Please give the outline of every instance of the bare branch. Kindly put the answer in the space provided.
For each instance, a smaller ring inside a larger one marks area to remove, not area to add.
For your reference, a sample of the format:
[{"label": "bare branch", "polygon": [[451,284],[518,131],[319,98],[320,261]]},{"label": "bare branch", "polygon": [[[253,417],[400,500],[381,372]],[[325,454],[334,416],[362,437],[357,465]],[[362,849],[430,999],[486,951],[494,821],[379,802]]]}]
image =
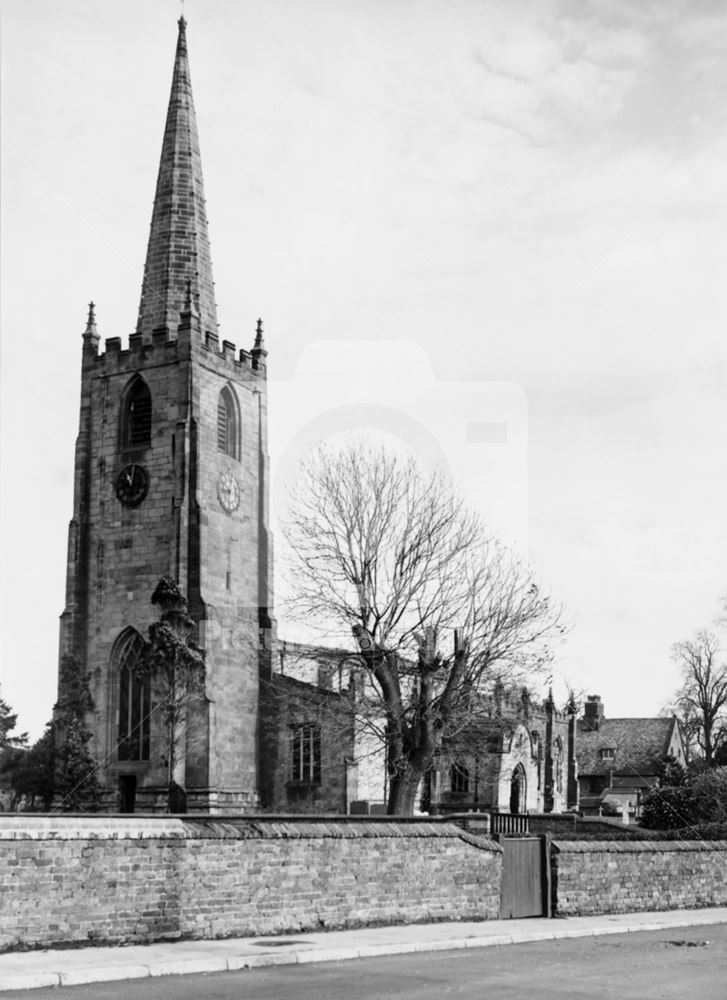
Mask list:
[{"label": "bare branch", "polygon": [[690,639],[676,643],[672,650],[672,657],[681,668],[683,683],[676,696],[675,702],[685,740],[691,756],[701,755],[707,767],[717,763],[720,751],[727,746],[727,665],[723,660],[718,636],[714,633],[702,628]]}]

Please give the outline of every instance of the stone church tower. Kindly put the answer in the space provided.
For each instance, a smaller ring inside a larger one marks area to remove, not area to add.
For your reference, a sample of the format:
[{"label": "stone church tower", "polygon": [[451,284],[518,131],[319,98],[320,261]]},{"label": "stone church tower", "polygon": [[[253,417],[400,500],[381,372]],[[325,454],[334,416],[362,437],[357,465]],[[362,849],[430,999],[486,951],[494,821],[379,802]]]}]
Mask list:
[{"label": "stone church tower", "polygon": [[72,654],[90,674],[95,708],[91,746],[107,808],[147,810],[164,806],[167,780],[163,738],[150,707],[150,689],[133,671],[150,623],[159,616],[149,600],[162,574],[171,574],[185,593],[207,660],[206,699],[190,716],[181,779],[188,792],[188,808],[216,811],[254,807],[258,800],[258,699],[260,670],[266,670],[272,636],[272,559],[268,512],[266,353],[259,320],[253,348],[237,352],[232,342],[219,341],[199,146],[188,63],[185,23],[181,18],[136,330],[125,349],[118,337],[108,338],[100,351],[93,303],[83,337],[80,420],[76,449],[73,517],[69,529],[66,606],[61,618],[60,655]]}]

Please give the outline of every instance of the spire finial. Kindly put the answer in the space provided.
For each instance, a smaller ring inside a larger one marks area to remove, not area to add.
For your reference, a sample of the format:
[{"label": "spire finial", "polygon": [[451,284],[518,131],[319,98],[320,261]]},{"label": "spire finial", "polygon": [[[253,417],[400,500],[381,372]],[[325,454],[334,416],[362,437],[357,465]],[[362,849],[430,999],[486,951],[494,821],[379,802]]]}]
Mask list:
[{"label": "spire finial", "polygon": [[177,52],[186,54],[187,50],[186,31],[186,27],[187,23],[183,13],[183,6],[182,8],[182,12],[178,20],[178,29]]}]

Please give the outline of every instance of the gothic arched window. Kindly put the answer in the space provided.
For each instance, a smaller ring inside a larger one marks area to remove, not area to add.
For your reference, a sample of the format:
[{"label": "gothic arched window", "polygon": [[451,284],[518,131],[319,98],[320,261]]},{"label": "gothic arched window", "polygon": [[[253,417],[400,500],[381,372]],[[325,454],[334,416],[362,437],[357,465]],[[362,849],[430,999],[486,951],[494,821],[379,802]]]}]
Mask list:
[{"label": "gothic arched window", "polygon": [[144,639],[135,629],[127,628],[116,640],[112,653],[112,661],[118,682],[118,711],[117,752],[119,761],[148,761],[150,757],[150,683],[148,677],[140,676],[138,669],[144,648]]},{"label": "gothic arched window", "polygon": [[237,400],[230,386],[225,386],[220,392],[218,399],[217,418],[217,438],[218,450],[235,459],[239,459],[239,417]]},{"label": "gothic arched window", "polygon": [[557,792],[562,792],[563,784],[563,752],[562,743],[559,736],[554,742],[553,751],[553,766],[555,782],[555,787]]},{"label": "gothic arched window", "polygon": [[136,376],[132,381],[127,389],[122,402],[122,417],[121,428],[122,448],[148,447],[151,443],[152,419],[152,402],[150,390],[146,383],[140,376]]},{"label": "gothic arched window", "polygon": [[469,770],[462,762],[455,762],[450,769],[450,785],[452,793],[463,794],[469,793]]}]

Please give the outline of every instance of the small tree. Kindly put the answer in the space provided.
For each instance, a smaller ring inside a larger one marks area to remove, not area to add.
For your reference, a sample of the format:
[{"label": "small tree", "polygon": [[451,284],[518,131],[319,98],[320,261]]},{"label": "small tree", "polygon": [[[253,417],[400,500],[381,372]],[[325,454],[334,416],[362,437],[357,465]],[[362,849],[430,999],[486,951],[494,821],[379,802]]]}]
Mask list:
[{"label": "small tree", "polygon": [[559,611],[541,590],[527,568],[486,532],[482,522],[440,476],[423,477],[415,462],[353,440],[338,451],[321,447],[301,468],[285,533],[292,554],[295,608],[304,620],[332,623],[340,637],[353,634],[369,676],[368,697],[351,707],[359,716],[365,703],[370,721],[384,735],[390,779],[389,813],[412,813],[421,779],[432,766],[444,738],[452,740],[471,726],[482,705],[481,690],[497,674],[513,679],[544,667],[552,659],[549,641],[563,633]]},{"label": "small tree", "polygon": [[53,732],[55,741],[55,798],[62,811],[81,811],[92,810],[98,808],[101,791],[96,775],[97,766],[88,749],[91,732],[87,725],[87,719],[94,709],[94,705],[89,686],[90,674],[83,671],[77,659],[70,655],[64,655],[61,660],[59,675],[59,698],[54,708]]},{"label": "small tree", "polygon": [[34,808],[39,801],[42,809],[50,810],[54,795],[55,743],[52,723],[48,723],[43,735],[28,749],[18,750],[9,769],[10,781],[13,792],[13,801],[12,808],[16,808],[21,799],[25,798],[30,809]]},{"label": "small tree", "polygon": [[23,757],[27,752],[27,733],[16,735],[11,735],[17,724],[17,713],[13,712],[7,702],[0,698],[0,773],[4,785],[13,789],[12,798],[10,808],[15,808],[18,796],[14,786],[14,777]]},{"label": "small tree", "polygon": [[684,786],[687,782],[687,771],[680,761],[671,754],[665,754],[659,762],[657,766],[657,779],[659,787],[679,787]]},{"label": "small tree", "polygon": [[17,720],[17,713],[13,712],[10,706],[0,697],[0,751],[11,748],[26,747],[28,737],[26,733],[15,736],[10,735],[16,726]]},{"label": "small tree", "polygon": [[204,654],[190,636],[196,624],[187,613],[186,599],[172,576],[165,575],[159,582],[151,598],[152,603],[161,607],[161,619],[149,626],[149,639],[139,669],[150,677],[154,710],[160,721],[165,741],[164,762],[167,768],[168,798],[168,812],[186,812],[185,772],[187,741],[187,717],[190,706],[205,696],[205,663]]},{"label": "small tree", "polygon": [[675,644],[672,653],[681,670],[683,681],[675,700],[683,734],[692,759],[698,754],[708,768],[714,766],[727,742],[727,665],[722,658],[718,636],[712,632],[702,629],[693,638]]}]

